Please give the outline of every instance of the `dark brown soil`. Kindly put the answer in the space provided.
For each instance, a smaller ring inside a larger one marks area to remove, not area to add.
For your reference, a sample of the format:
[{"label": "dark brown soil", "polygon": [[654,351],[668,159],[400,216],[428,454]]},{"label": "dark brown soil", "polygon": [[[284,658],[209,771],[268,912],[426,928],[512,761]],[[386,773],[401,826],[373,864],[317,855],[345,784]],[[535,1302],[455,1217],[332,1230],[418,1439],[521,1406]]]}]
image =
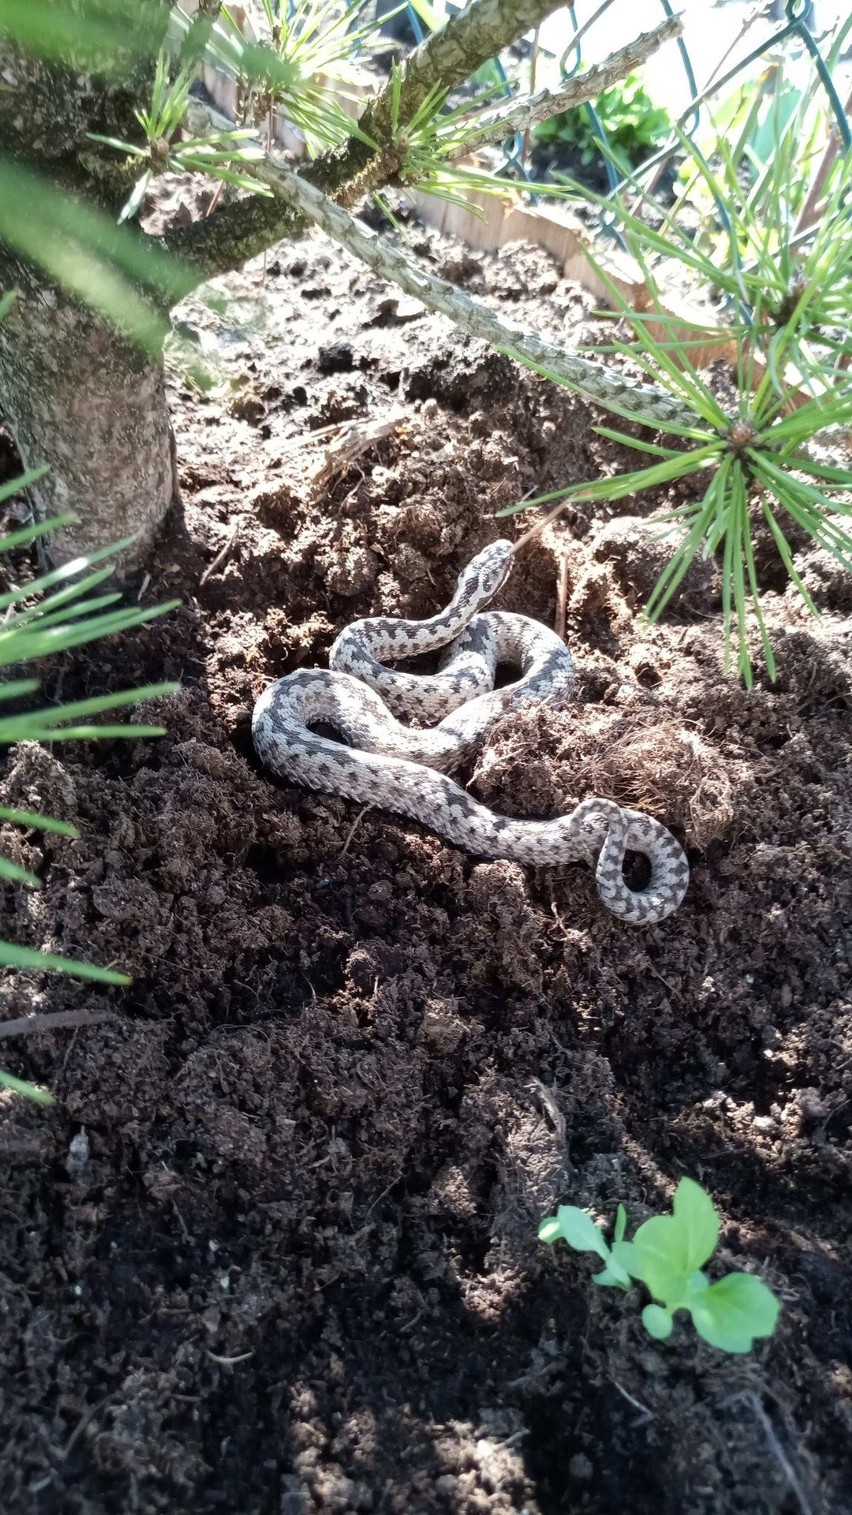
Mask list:
[{"label": "dark brown soil", "polygon": [[[577,707],[508,717],[468,777],[480,798],[515,815],[550,815],[597,791],[649,809],[690,847],[692,883],[681,911],[657,928],[626,928],[600,906],[585,867],[535,871],[469,857],[413,824],[274,782],[258,769],[249,743],[251,703],[273,677],[323,661],[337,629],[358,614],[430,614],[448,600],[458,570],[482,544],[517,527],[494,516],[526,493],[615,470],[633,456],[595,437],[585,405],[460,337],[314,237],[223,283],[221,304],[185,307],[183,335],[217,378],[207,398],[173,385],[185,512],[132,592],[149,604],[177,595],[183,608],[138,633],[69,660],[47,682],[52,698],[177,677],[183,690],[163,706],[164,740],[13,751],[1,798],[76,821],[81,840],[0,838],[45,879],[40,895],[5,887],[6,931],[20,941],[127,968],[135,983],[120,993],[38,975],[6,976],[4,1018],[60,1009],[113,1009],[114,1023],[4,1041],[5,1066],[57,1091],[52,1111],[3,1097],[0,1286],[3,1312],[4,1511],[61,1515],[306,1515],[356,1511],[465,1515],[582,1511],[592,1515],[787,1515],[852,1509],[850,868],[850,579],[807,549],[798,563],[825,615],[812,621],[765,551],[761,563],[780,675],[748,693],[723,672],[718,589],[710,570],[695,571],[663,626],[647,628],[637,612],[663,558],[641,519],[659,500],[574,515],[527,551],[500,603],[553,624],[560,557],[569,563],[568,636],[580,669]],[[724,1216],[718,1267],[758,1271],[784,1301],[778,1333],[747,1358],[724,1358],[680,1324],[669,1347],[644,1335],[636,1297],[593,1288],[590,1259],[537,1243],[537,1222],[564,1201],[609,1219],[623,1200],[634,1223],[667,1204],[682,1173],[706,1185]],[[420,254],[541,324],[592,336],[591,304],[539,252],[518,246],[481,258],[412,230]],[[397,413],[397,428],[347,463],[327,427],[352,420],[370,426]]]}]

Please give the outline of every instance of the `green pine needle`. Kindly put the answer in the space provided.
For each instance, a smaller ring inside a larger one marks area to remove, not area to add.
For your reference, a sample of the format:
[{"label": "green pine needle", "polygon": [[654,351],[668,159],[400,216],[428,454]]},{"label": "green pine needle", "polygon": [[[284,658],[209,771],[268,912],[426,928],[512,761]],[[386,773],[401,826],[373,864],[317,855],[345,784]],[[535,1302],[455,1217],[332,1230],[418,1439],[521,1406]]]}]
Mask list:
[{"label": "green pine needle", "polygon": [[[834,338],[834,328],[845,330],[852,305],[852,241],[848,234],[848,206],[852,190],[852,152],[838,154],[824,188],[825,201],[818,219],[803,233],[795,230],[814,163],[825,146],[814,125],[814,98],[806,92],[787,116],[780,111],[784,77],[779,74],[768,113],[761,99],[751,101],[732,129],[731,118],[700,146],[675,129],[683,156],[681,201],[662,208],[634,170],[626,173],[631,199],[599,195],[566,181],[565,194],[593,202],[615,219],[648,287],[651,305],[640,313],[630,307],[600,259],[588,254],[605,287],[616,318],[629,328],[630,340],[612,340],[603,350],[624,356],[695,415],[694,429],[664,424],[658,430],[691,443],[685,451],[608,427],[597,427],[599,434],[657,460],[643,469],[551,492],[513,508],[520,509],[560,500],[615,500],[679,480],[695,479],[695,498],[655,517],[680,532],[680,542],[649,597],[645,614],[654,621],[664,613],[696,556],[715,557],[720,575],[725,659],[750,686],[754,678],[750,638],[753,629],[770,679],[777,670],[761,599],[752,534],[755,518],[765,520],[789,579],[813,614],[817,610],[794,564],[783,523],[785,515],[844,567],[852,571],[852,535],[841,522],[852,515],[852,473],[811,457],[812,442],[852,426],[852,392],[839,361],[848,344]],[[665,310],[663,290],[674,264],[723,308],[717,329],[695,322],[689,341],[677,333],[682,321]],[[692,362],[688,346],[698,337],[735,345],[737,395],[730,415]],[[680,218],[684,198],[700,193],[707,218],[697,236]],[[724,205],[726,224],[715,208]]]},{"label": "green pine needle", "polygon": [[[0,595],[0,666],[19,666],[144,624],[178,605],[177,601],[147,609],[137,606],[116,607],[121,597],[117,591],[91,594],[112,574],[115,554],[128,545],[128,540],[79,558]],[[124,690],[37,709],[22,709],[0,718],[0,747],[27,741],[51,742],[120,738],[135,740],[163,735],[164,727],[147,724],[96,724],[89,719],[117,709],[158,699],[179,689],[176,683],[162,682],[134,690]],[[0,966],[17,970],[56,971],[104,985],[123,986],[131,981],[120,972],[0,940]],[[75,826],[30,810],[0,805],[0,822],[66,838],[78,836]],[[0,539],[0,554],[22,550],[73,518],[65,516],[21,528]],[[40,890],[42,881],[31,871],[0,853],[0,882]],[[28,676],[0,683],[0,699],[7,707],[36,693],[39,681]],[[52,1095],[0,1069],[0,1087],[45,1104],[52,1102]],[[0,494],[10,496],[43,474],[41,469],[6,485]],[[0,301],[0,313],[9,309],[11,301]]]}]

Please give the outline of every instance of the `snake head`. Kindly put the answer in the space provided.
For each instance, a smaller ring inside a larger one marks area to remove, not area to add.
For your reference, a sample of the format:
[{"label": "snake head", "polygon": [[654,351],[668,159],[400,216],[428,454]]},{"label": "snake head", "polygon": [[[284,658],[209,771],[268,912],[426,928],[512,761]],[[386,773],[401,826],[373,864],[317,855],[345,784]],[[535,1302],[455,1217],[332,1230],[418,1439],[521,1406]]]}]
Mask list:
[{"label": "snake head", "polygon": [[481,551],[472,561],[468,570],[475,579],[478,587],[477,598],[482,604],[492,598],[507,580],[512,567],[514,556],[513,544],[505,540],[497,540]]}]

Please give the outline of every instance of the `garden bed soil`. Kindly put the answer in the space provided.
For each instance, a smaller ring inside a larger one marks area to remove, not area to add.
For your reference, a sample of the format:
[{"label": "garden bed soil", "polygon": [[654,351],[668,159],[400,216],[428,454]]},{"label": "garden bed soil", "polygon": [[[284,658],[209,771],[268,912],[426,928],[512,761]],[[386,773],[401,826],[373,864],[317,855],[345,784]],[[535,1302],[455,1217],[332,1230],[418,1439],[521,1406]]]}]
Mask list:
[{"label": "garden bed soil", "polygon": [[[339,628],[361,614],[428,616],[449,600],[458,571],[486,542],[530,524],[495,518],[523,495],[623,468],[635,455],[594,435],[599,413],[430,316],[316,235],[283,247],[180,310],[182,339],[217,380],[206,397],[175,375],[172,401],[184,504],[131,594],[146,606],[178,596],[181,608],[138,632],[67,657],[47,671],[49,699],[178,678],[182,691],[160,704],[164,739],[11,751],[1,798],[75,822],[79,841],[2,832],[3,849],[44,878],[40,894],[5,886],[6,930],[15,940],[129,970],[134,984],[121,992],[33,973],[5,975],[3,1018],[53,1011],[113,1012],[112,1022],[4,1040],[4,1066],[57,1092],[52,1110],[2,1097],[3,1510],[61,1515],[315,1515],[494,1515],[580,1511],[588,1515],[783,1515],[852,1510],[850,829],[850,577],[802,543],[796,561],[824,616],[808,616],[764,540],[757,546],[780,676],[747,692],[724,671],[718,582],[708,567],[695,569],[660,627],[644,625],[638,611],[666,555],[643,521],[659,498],[575,511],[525,551],[498,603],[553,624],[562,559],[567,563],[567,635],[578,665],[576,704],[508,715],[464,778],[488,805],[518,816],[551,816],[596,791],[658,815],[689,847],[692,885],[677,915],[650,929],[626,927],[600,905],[587,867],[532,869],[470,857],[413,823],[273,781],[252,756],[251,705],[272,678],[322,664]],[[592,1259],[537,1242],[538,1221],[566,1201],[609,1221],[621,1200],[633,1224],[666,1206],[682,1173],[705,1184],[724,1217],[718,1269],[757,1271],[784,1304],[777,1335],[744,1358],[724,1357],[680,1324],[666,1347],[644,1335],[637,1297],[591,1286]],[[517,246],[483,257],[412,228],[414,248],[443,274],[572,340],[596,335],[590,300],[539,251]],[[386,429],[347,462],[333,426]]]}]

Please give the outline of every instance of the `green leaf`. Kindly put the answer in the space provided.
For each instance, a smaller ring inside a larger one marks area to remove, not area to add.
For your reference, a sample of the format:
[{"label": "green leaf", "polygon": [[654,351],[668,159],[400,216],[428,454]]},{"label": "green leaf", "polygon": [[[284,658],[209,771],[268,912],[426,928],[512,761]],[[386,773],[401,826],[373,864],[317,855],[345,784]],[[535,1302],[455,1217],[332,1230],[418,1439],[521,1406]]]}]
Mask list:
[{"label": "green leaf", "polygon": [[87,132],[88,139],[113,148],[131,157],[143,158],[147,156],[146,148],[114,137],[91,132]]},{"label": "green leaf", "polygon": [[667,1310],[656,1304],[649,1304],[642,1310],[642,1321],[647,1331],[654,1339],[662,1341],[669,1338],[673,1329],[673,1320],[671,1315]]},{"label": "green leaf", "polygon": [[47,627],[83,617],[90,616],[119,601],[121,597],[119,592],[115,591],[62,605],[56,609],[49,608],[54,604],[54,597],[50,597],[40,605],[24,611],[17,612],[13,622],[15,630],[24,625],[30,627],[36,623],[35,629],[41,631]]},{"label": "green leaf", "polygon": [[688,1288],[690,1276],[713,1254],[718,1237],[718,1219],[708,1195],[693,1180],[685,1178],[678,1184],[672,1215],[652,1217],[639,1228],[634,1239],[630,1272],[644,1282],[654,1297],[674,1308]]},{"label": "green leaf", "polygon": [[0,1085],[9,1089],[37,1103],[44,1105],[51,1105],[55,1103],[54,1096],[47,1091],[20,1079],[0,1069]]},{"label": "green leaf", "polygon": [[690,1277],[687,1282],[686,1290],[684,1295],[685,1307],[689,1307],[689,1303],[697,1296],[703,1294],[710,1286],[710,1282],[706,1274],[701,1270],[696,1270]]},{"label": "green leaf", "polygon": [[0,820],[5,820],[17,825],[60,835],[71,838],[76,838],[79,834],[78,829],[68,823],[25,810],[0,806]]},{"label": "green leaf", "polygon": [[163,27],[163,12],[156,0],[80,0],[72,5],[51,0],[2,0],[3,28],[23,51],[69,67],[84,69],[87,64],[93,71],[124,78],[129,59],[147,57],[156,52]]},{"label": "green leaf", "polygon": [[24,731],[17,740],[32,740],[47,744],[74,741],[86,741],[124,738],[132,740],[159,738],[166,734],[166,727],[137,724],[123,725],[106,723],[56,728],[52,727],[40,728],[35,726]]},{"label": "green leaf", "polygon": [[637,1261],[634,1243],[619,1238],[614,1240],[610,1256],[620,1267],[630,1275],[638,1279],[642,1276],[636,1270]]},{"label": "green leaf", "polygon": [[0,854],[0,878],[11,882],[24,883],[38,891],[43,886],[37,876]]},{"label": "green leaf", "polygon": [[[0,537],[0,553],[6,553],[15,548],[26,545],[62,526],[71,523],[75,518],[70,513],[25,526]],[[9,497],[46,474],[48,467],[43,466],[31,470],[0,486],[0,503]]]},{"label": "green leaf", "polygon": [[685,1176],[679,1182],[674,1196],[673,1209],[674,1219],[683,1232],[686,1246],[685,1251],[686,1271],[691,1272],[701,1267],[713,1254],[718,1243],[719,1221],[710,1197],[703,1188],[690,1178]]},{"label": "green leaf", "polygon": [[11,680],[0,684],[0,702],[18,698],[25,694],[35,692],[40,688],[37,679],[21,679],[19,680]]},{"label": "green leaf", "polygon": [[67,192],[26,165],[0,153],[0,237],[22,257],[33,262],[147,349],[159,353],[167,324],[163,312],[197,283],[197,276],[157,245],[154,238],[144,238],[77,196]]},{"label": "green leaf", "polygon": [[142,610],[137,606],[103,613],[82,622],[70,622],[56,626],[50,625],[41,630],[37,622],[30,623],[24,630],[15,630],[13,623],[7,623],[5,629],[0,630],[0,665],[7,665],[37,657],[52,655],[121,631],[137,627],[164,614],[179,602],[172,602]]},{"label": "green leaf", "polygon": [[[596,434],[632,449],[665,459],[670,458],[674,455],[673,449],[655,444],[603,425],[599,425],[591,428]],[[596,351],[601,351],[599,346]]]},{"label": "green leaf", "polygon": [[[28,587],[30,594],[19,598],[14,615],[14,623],[16,627],[28,624],[48,612],[52,613],[66,605],[79,599],[111,576],[114,571],[114,564],[108,564],[87,576],[45,595],[38,580]],[[38,602],[20,609],[21,599],[27,599],[32,595],[39,595]]]},{"label": "green leaf", "polygon": [[[115,693],[67,703],[0,719],[0,744],[20,741],[31,737],[34,730],[41,736],[44,732],[77,718],[97,715],[116,708],[144,702],[177,692],[180,686],[176,683],[164,683],[144,687],[137,690],[123,690]],[[142,728],[133,728],[140,734]],[[92,728],[97,731],[108,728]]]},{"label": "green leaf", "polygon": [[625,1234],[627,1222],[627,1214],[624,1205],[620,1203],[617,1208],[616,1219],[614,1231],[614,1239],[615,1243],[621,1243]]},{"label": "green leaf", "polygon": [[573,1206],[560,1206],[557,1210],[556,1218],[562,1238],[576,1251],[593,1251],[607,1263],[609,1257],[609,1250],[601,1230],[584,1210]]},{"label": "green leaf", "polygon": [[730,1353],[745,1353],[751,1350],[754,1339],[771,1336],[775,1329],[780,1311],[780,1303],[766,1284],[752,1274],[739,1272],[730,1274],[707,1288],[689,1304],[692,1320],[699,1335],[712,1346]]},{"label": "green leaf", "polygon": [[656,1299],[673,1303],[679,1300],[686,1287],[689,1270],[685,1265],[684,1239],[678,1228],[673,1216],[657,1216],[646,1221],[637,1231],[633,1244],[633,1257],[630,1272],[643,1282]]},{"label": "green leaf", "polygon": [[[541,1223],[538,1234],[540,1240],[550,1244],[562,1238],[575,1250],[595,1252],[606,1264],[604,1269],[593,1276],[592,1282],[600,1286],[614,1286],[625,1290],[630,1288],[630,1276],[610,1252],[601,1230],[584,1210],[573,1206],[560,1206],[555,1217],[549,1217]],[[619,1206],[619,1218],[624,1216],[623,1206]]]},{"label": "green leaf", "polygon": [[[55,584],[73,578],[85,568],[105,559],[111,559],[133,542],[134,537],[127,537],[116,543],[100,549],[86,556],[73,559],[27,583],[16,587],[0,596],[0,608],[4,609],[9,605],[41,595]],[[17,545],[16,538],[21,538],[22,542],[32,539],[36,535],[43,535],[45,530],[68,524],[75,518],[69,516],[53,518],[51,522],[40,523],[38,531],[28,527],[25,533],[15,533],[0,540],[0,552],[4,552]],[[106,572],[113,572],[112,564]]]},{"label": "green leaf", "polygon": [[548,1244],[552,1244],[561,1238],[561,1229],[557,1218],[554,1216],[543,1219],[538,1228],[538,1239],[542,1242]]},{"label": "green leaf", "polygon": [[128,198],[120,211],[117,222],[121,224],[133,218],[143,204],[149,187],[153,180],[154,175],[152,170],[146,170],[137,180]]},{"label": "green leaf", "polygon": [[599,1286],[605,1286],[618,1287],[626,1291],[632,1286],[630,1276],[623,1267],[610,1256],[609,1262],[604,1270],[592,1276],[592,1282]]},{"label": "green leaf", "polygon": [[8,942],[0,941],[0,966],[36,970],[42,972],[50,970],[66,973],[73,977],[111,985],[125,986],[133,982],[127,975],[96,966],[82,963],[53,954],[22,947]]}]

